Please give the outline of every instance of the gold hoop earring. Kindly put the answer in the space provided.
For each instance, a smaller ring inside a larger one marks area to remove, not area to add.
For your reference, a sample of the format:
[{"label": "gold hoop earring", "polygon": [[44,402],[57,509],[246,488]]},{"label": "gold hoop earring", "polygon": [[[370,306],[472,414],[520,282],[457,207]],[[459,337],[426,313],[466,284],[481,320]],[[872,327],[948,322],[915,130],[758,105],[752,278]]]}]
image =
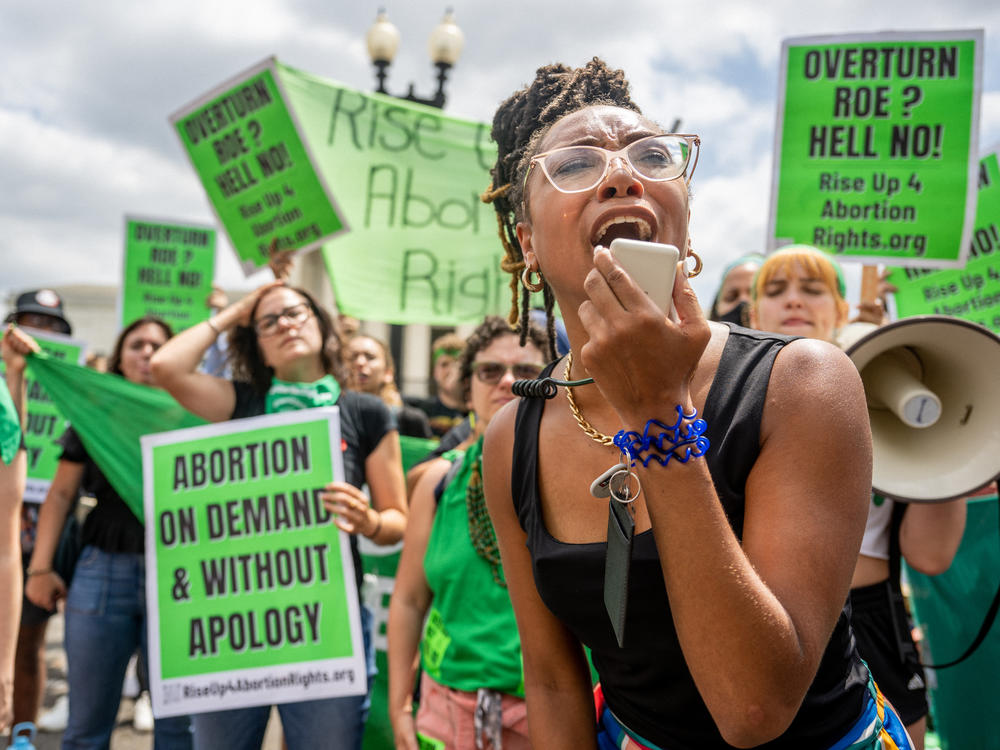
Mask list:
[{"label": "gold hoop earring", "polygon": [[703,268],[703,262],[699,255],[689,248],[687,256],[695,260],[695,267],[687,273],[688,278],[693,278],[699,275]]},{"label": "gold hoop earring", "polygon": [[[540,292],[544,287],[544,280],[540,271],[525,266],[521,275],[521,281],[524,287],[530,292]],[[538,282],[531,282],[531,274],[537,274]]]}]

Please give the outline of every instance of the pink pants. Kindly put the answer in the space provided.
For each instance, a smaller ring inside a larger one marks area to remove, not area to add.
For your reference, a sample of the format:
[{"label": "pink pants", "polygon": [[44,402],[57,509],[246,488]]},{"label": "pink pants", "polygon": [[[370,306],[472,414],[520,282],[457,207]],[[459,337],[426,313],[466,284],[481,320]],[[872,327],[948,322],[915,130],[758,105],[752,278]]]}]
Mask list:
[{"label": "pink pants", "polygon": [[[474,717],[477,693],[457,690],[445,687],[432,679],[424,672],[421,679],[420,704],[416,717],[417,732],[427,737],[443,741],[445,750],[475,750]],[[525,700],[504,694],[501,704],[503,730],[501,739],[503,750],[530,750]],[[484,740],[484,750],[493,750],[493,745],[488,740]]]}]

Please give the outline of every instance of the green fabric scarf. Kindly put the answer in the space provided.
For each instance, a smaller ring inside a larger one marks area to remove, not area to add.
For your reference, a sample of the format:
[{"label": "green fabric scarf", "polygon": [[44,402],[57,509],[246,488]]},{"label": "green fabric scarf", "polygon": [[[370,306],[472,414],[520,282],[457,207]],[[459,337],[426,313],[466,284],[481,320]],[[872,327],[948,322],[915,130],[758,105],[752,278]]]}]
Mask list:
[{"label": "green fabric scarf", "polygon": [[334,377],[329,374],[312,383],[287,382],[274,378],[266,396],[266,410],[267,414],[303,409],[335,405],[340,395],[340,386]]},{"label": "green fabric scarf", "polygon": [[202,425],[208,422],[185,410],[164,390],[133,383],[118,375],[101,373],[82,366],[58,360],[41,352],[28,356],[28,367],[60,411],[71,423],[91,457],[117,492],[140,521],[144,521],[142,457],[139,438],[144,435]]}]

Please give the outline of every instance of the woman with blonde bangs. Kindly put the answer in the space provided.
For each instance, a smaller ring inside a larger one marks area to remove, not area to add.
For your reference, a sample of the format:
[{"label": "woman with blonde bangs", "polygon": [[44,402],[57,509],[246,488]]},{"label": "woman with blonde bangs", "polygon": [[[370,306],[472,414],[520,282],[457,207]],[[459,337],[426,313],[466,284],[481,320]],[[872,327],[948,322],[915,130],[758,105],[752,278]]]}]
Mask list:
[{"label": "woman with blonde bangs", "polygon": [[[669,133],[638,110],[622,73],[595,58],[580,69],[550,64],[498,107],[491,132],[499,150],[487,199],[495,206],[515,298],[512,319],[527,323],[531,291],[542,292],[550,324],[555,303],[563,315],[571,352],[541,373],[569,383],[549,399],[527,398],[501,409],[491,421],[484,440],[484,484],[521,637],[530,738],[535,747],[688,749],[909,748],[893,711],[887,711],[854,647],[844,606],[864,524],[871,477],[871,447],[860,375],[843,353],[827,344],[708,322],[684,272],[678,273],[671,300],[676,317],[667,317],[607,250],[615,237],[674,244],[684,258],[691,253],[689,188],[700,142],[698,135]],[[601,685],[593,692],[583,645],[589,648]]]},{"label": "woman with blonde bangs", "polygon": [[[900,557],[905,558],[909,566],[927,575],[939,575],[949,567],[964,533],[966,510],[965,499],[933,504],[899,504],[872,492],[866,528],[850,587],[851,621],[860,655],[865,659],[878,685],[900,716],[917,750],[923,750],[928,709],[923,669],[911,633],[900,587]],[[750,316],[754,328],[790,335],[810,337],[836,343],[838,332],[847,322],[849,311],[842,271],[833,258],[814,247],[798,245],[781,249],[766,259],[753,282]]]},{"label": "woman with blonde bangs", "polygon": [[751,289],[750,323],[753,328],[772,332],[818,339],[836,344],[836,333],[847,323],[850,309],[845,297],[846,287],[840,267],[821,251],[810,246],[794,245],[782,249],[768,257],[755,275]]}]

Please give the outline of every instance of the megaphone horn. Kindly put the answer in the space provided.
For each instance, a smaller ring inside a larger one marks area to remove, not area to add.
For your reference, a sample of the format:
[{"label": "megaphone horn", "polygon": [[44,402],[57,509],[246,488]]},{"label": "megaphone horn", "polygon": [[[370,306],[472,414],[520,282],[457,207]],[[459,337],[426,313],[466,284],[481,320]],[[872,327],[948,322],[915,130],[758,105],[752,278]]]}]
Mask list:
[{"label": "megaphone horn", "polygon": [[904,319],[879,328],[851,326],[840,343],[860,371],[868,400],[873,442],[873,489],[880,494],[905,502],[939,502],[968,495],[1000,474],[1000,339],[988,329],[968,321],[942,316],[919,316]]}]

